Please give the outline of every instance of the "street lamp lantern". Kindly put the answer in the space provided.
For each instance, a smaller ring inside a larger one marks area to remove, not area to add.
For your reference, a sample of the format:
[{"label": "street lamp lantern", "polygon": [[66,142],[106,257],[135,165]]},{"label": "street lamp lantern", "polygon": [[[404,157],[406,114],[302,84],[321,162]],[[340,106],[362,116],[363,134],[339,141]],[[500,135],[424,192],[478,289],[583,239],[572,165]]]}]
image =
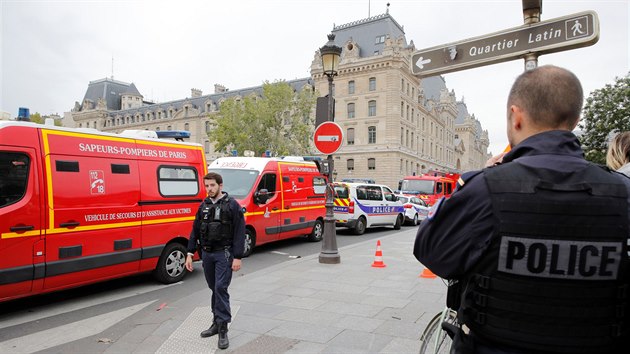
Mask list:
[{"label": "street lamp lantern", "polygon": [[[319,263],[332,264],[336,264],[340,263],[340,257],[338,251],[336,239],[336,230],[334,212],[334,192],[333,188],[334,163],[332,154],[327,155],[328,175],[328,182],[326,190],[326,198],[323,236],[322,249],[319,258]],[[328,41],[324,46],[320,48],[320,53],[322,61],[323,73],[327,76],[329,89],[328,100],[328,112],[327,121],[334,121],[333,77],[337,74],[342,48],[334,44],[335,35],[331,33],[327,35]]]},{"label": "street lamp lantern", "polygon": [[320,52],[322,61],[323,71],[325,75],[329,77],[329,80],[332,80],[332,77],[337,75],[337,72],[342,48],[334,44],[335,34],[330,33],[332,34],[328,34],[328,42],[324,46],[320,48]]}]

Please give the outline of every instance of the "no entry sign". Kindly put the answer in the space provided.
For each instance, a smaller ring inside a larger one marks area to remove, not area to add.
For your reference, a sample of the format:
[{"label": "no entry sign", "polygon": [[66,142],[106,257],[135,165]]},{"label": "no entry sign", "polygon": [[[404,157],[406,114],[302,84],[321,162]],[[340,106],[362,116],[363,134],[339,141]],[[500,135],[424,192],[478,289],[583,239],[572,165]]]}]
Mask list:
[{"label": "no entry sign", "polygon": [[341,127],[337,124],[333,122],[328,121],[321,124],[316,128],[314,135],[314,143],[316,148],[319,152],[323,154],[328,155],[335,153],[340,147],[343,139],[343,135]]}]

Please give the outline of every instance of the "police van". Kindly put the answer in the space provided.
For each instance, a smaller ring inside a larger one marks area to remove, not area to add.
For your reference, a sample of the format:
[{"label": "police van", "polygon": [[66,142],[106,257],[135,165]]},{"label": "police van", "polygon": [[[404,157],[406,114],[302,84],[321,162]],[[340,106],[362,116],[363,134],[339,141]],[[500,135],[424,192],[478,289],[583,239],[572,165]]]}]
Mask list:
[{"label": "police van", "polygon": [[223,179],[223,190],[239,202],[243,209],[246,224],[245,247],[244,257],[250,255],[255,246],[283,239],[305,236],[310,241],[316,242],[322,240],[323,232],[323,219],[325,215],[325,195],[327,179],[320,173],[314,161],[305,161],[303,157],[223,157],[215,160],[208,167],[209,171],[219,173]]},{"label": "police van", "polygon": [[0,301],[64,289],[151,270],[159,281],[166,283],[179,282],[186,274],[184,267],[188,238],[198,206],[206,195],[202,180],[207,168],[202,145],[159,139],[154,131],[130,131],[123,134],[102,133],[92,129],[74,129],[24,122],[0,121]]},{"label": "police van", "polygon": [[336,221],[336,226],[349,228],[353,230],[354,234],[359,235],[363,234],[368,227],[392,226],[396,230],[400,229],[404,221],[404,208],[402,203],[389,187],[384,185],[363,183],[351,183],[337,182],[333,184],[335,196],[334,203],[334,213]]}]

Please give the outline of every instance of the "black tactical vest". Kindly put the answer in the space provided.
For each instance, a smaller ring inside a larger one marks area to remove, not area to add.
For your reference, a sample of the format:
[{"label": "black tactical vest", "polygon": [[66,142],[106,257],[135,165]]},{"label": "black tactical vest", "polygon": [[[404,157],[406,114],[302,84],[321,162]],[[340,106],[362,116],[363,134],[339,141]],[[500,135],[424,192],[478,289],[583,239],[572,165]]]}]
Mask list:
[{"label": "black tactical vest", "polygon": [[534,353],[625,353],[630,343],[628,294],[629,276],[629,237],[627,191],[626,186],[615,176],[601,167],[590,165],[581,171],[563,174],[545,169],[535,169],[514,162],[485,170],[484,175],[488,186],[497,223],[488,251],[477,265],[468,273],[463,282],[460,318],[471,330],[478,342],[496,343]]},{"label": "black tactical vest", "polygon": [[231,244],[233,235],[232,218],[232,213],[230,209],[230,197],[220,199],[215,205],[206,199],[201,206],[200,242],[202,246],[207,247],[228,246]]}]

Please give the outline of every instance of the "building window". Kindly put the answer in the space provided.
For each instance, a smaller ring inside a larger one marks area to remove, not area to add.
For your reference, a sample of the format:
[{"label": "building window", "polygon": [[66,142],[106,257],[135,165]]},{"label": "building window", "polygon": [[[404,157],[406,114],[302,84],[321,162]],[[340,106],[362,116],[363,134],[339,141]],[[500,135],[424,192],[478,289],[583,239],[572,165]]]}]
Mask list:
[{"label": "building window", "polygon": [[373,117],[371,116],[376,116],[376,101],[374,100],[372,100],[368,102],[368,116]]},{"label": "building window", "polygon": [[369,158],[368,161],[368,170],[375,170],[376,166],[375,168],[375,158]]},{"label": "building window", "polygon": [[185,123],[184,128],[185,131],[189,131],[189,123]]},{"label": "building window", "polygon": [[401,117],[404,117],[404,101],[401,101],[401,107],[400,109],[401,113]]},{"label": "building window", "polygon": [[378,36],[377,36],[375,40],[375,44],[380,44],[385,42],[385,40],[386,36],[384,35],[380,35]]},{"label": "building window", "polygon": [[347,170],[350,171],[354,170],[354,159],[348,159],[347,162]]},{"label": "building window", "polygon": [[155,130],[156,131],[160,131],[160,127],[156,127]]},{"label": "building window", "polygon": [[347,114],[348,118],[354,118],[355,116],[355,103],[348,103],[347,108]]},{"label": "building window", "polygon": [[369,127],[368,128],[368,144],[375,144],[376,142],[376,128],[375,126],[371,126]]},{"label": "building window", "polygon": [[346,133],[347,139],[347,144],[350,145],[354,145],[354,140],[355,140],[354,136],[355,132],[354,128],[348,128],[347,131],[347,135]]},{"label": "building window", "polygon": [[401,91],[403,91],[405,86],[405,81],[403,77],[401,80]]},{"label": "building window", "polygon": [[400,132],[400,142],[401,146],[403,143],[404,129],[405,128],[401,127]]},{"label": "building window", "polygon": [[209,141],[205,141],[204,144],[204,149],[207,154],[210,150],[210,143]]},{"label": "building window", "polygon": [[348,82],[348,94],[354,94],[355,92],[355,82],[356,81],[352,80]]},{"label": "building window", "polygon": [[205,129],[206,133],[209,133],[211,129],[211,125],[209,121],[206,121],[205,124]]},{"label": "building window", "polygon": [[376,79],[375,77],[371,77],[370,79],[369,77],[369,91],[375,91],[376,89]]},{"label": "building window", "polygon": [[170,125],[168,126],[167,127],[168,132],[169,131],[172,130],[172,126]]}]

